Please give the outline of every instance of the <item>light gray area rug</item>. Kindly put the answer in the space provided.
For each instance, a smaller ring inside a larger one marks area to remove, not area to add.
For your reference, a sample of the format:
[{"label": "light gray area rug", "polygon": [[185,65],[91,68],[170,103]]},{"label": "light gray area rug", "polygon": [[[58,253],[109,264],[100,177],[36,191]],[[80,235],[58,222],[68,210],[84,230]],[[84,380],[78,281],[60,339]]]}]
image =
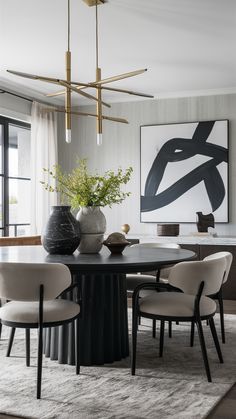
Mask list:
[{"label": "light gray area rug", "polygon": [[[165,340],[164,355],[162,359],[158,358],[158,339],[153,339],[151,333],[151,322],[147,320],[140,328],[138,337],[137,376],[131,377],[129,367],[129,359],[110,365],[99,367],[81,367],[81,374],[76,377],[74,366],[60,365],[55,361],[44,359],[43,366],[42,399],[36,401],[36,336],[31,338],[32,352],[32,364],[31,368],[26,368],[24,356],[24,335],[21,330],[17,330],[11,358],[5,358],[7,342],[8,329],[3,326],[3,334],[0,344],[0,412],[31,418],[46,419],[61,418],[90,419],[125,418],[196,419],[205,418],[209,412],[231,387],[236,380],[236,316],[226,315],[226,335],[227,343],[222,346],[225,363],[219,364],[217,356],[208,327],[204,326],[212,375],[213,383],[207,383],[197,335],[194,348],[189,347],[190,324],[173,325],[173,338],[169,339],[166,332]],[[219,321],[217,316],[217,330],[219,330]]]}]

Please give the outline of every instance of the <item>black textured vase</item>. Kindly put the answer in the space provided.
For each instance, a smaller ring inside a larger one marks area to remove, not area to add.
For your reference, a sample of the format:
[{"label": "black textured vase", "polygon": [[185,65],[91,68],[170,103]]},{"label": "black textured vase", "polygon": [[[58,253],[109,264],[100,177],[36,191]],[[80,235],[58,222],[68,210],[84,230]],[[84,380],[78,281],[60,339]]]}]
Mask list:
[{"label": "black textured vase", "polygon": [[80,242],[80,235],[79,224],[70,211],[71,206],[53,206],[51,212],[50,216],[45,228],[44,232],[42,236],[42,244],[46,251],[50,254],[68,255],[73,253],[77,248]]}]

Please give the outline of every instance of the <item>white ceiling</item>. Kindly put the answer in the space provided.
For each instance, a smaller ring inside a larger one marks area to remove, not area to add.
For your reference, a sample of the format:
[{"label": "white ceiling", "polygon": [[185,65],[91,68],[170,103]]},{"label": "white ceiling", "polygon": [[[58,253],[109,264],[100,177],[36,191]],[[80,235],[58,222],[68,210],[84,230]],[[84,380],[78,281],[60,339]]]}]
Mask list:
[{"label": "white ceiling", "polygon": [[[236,29],[236,0],[109,0],[106,4],[99,7],[99,17],[100,63],[103,78],[141,68],[148,68],[148,72],[138,76],[114,83],[113,87],[122,87],[152,94],[156,97],[162,97],[208,93],[236,92],[236,55],[235,51]],[[56,86],[46,83],[26,79],[11,75],[5,71],[9,69],[52,77],[65,78],[65,52],[67,48],[67,0],[0,0],[0,85],[31,96],[44,99],[43,93],[58,90]],[[95,7],[89,7],[81,0],[71,0],[71,32],[72,76],[73,80],[86,82],[95,80]],[[110,93],[103,93],[106,100],[116,101],[137,99],[137,97]],[[75,93],[73,97],[73,104],[84,103],[80,96]],[[52,100],[56,103],[62,103],[62,98]]]}]

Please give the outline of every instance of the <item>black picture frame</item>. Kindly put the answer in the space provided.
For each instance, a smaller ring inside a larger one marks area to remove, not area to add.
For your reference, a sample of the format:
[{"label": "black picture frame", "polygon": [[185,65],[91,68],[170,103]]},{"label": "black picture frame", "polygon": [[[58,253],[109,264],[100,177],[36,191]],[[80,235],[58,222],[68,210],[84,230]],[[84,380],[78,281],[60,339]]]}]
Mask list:
[{"label": "black picture frame", "polygon": [[229,187],[229,119],[198,121],[162,124],[144,125],[140,126],[140,221],[154,223],[196,223],[196,212],[200,211],[204,214],[213,213],[216,223],[229,223],[228,191]]}]

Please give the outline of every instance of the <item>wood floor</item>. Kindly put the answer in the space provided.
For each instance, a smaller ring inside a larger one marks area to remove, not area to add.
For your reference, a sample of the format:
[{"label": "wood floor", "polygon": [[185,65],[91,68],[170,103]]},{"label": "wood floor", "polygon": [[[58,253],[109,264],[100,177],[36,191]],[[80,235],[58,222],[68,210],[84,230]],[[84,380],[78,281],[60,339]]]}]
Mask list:
[{"label": "wood floor", "polygon": [[[236,383],[232,388],[223,398],[207,417],[206,419],[236,419]],[[225,313],[230,314],[235,314],[236,316],[236,301],[230,300],[224,302]],[[22,419],[22,417],[20,418],[16,416],[12,416],[0,414],[0,419]]]}]

